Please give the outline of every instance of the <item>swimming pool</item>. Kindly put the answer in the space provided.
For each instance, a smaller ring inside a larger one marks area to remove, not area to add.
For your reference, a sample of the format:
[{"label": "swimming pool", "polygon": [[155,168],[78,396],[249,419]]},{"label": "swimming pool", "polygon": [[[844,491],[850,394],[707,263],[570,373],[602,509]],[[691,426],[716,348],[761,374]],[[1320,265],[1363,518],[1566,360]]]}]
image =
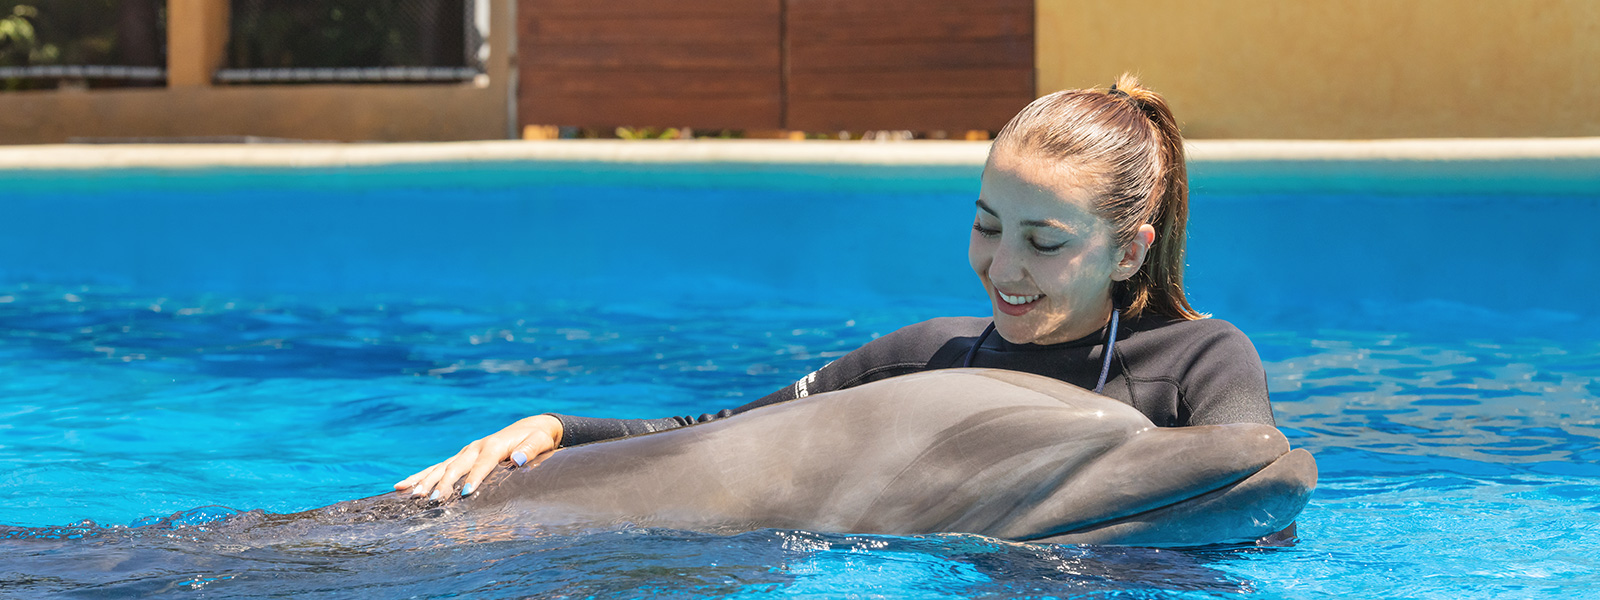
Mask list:
[{"label": "swimming pool", "polygon": [[1021,545],[971,536],[853,536],[775,530],[725,536],[646,529],[599,531],[450,530],[386,527],[312,538],[217,538],[191,528],[231,513],[208,505],[287,512],[385,491],[389,483],[528,412],[654,416],[707,412],[762,395],[878,335],[931,316],[988,312],[963,254],[976,178],[973,169],[716,167],[690,176],[666,167],[501,164],[280,170],[36,172],[0,174],[0,482],[0,523],[28,526],[147,524],[142,528],[59,527],[54,538],[0,539],[0,593],[122,596],[197,591],[221,597],[279,594],[473,597],[663,595],[1254,597],[1581,597],[1600,584],[1591,549],[1600,543],[1600,346],[1591,294],[1600,288],[1593,235],[1547,235],[1553,223],[1587,224],[1600,216],[1600,192],[1406,189],[1256,190],[1197,174],[1190,244],[1192,300],[1251,335],[1266,364],[1279,423],[1294,442],[1318,455],[1322,484],[1300,520],[1301,545],[1286,549],[1161,550]]}]

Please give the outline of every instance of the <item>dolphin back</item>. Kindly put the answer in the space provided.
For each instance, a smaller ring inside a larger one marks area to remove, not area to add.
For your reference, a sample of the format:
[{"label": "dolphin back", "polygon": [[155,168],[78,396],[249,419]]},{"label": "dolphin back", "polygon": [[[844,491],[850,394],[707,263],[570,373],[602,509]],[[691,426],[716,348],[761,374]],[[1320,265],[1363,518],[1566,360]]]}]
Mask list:
[{"label": "dolphin back", "polygon": [[724,419],[667,431],[563,449],[535,458],[536,467],[497,471],[473,497],[450,501],[463,509],[529,513],[541,523],[618,523],[713,531],[788,528],[836,532],[898,534],[966,532],[1008,539],[1071,543],[1184,546],[1255,540],[1288,526],[1305,505],[1316,482],[1315,461],[1303,449],[1291,452],[1284,437],[1271,426],[1249,424],[1158,429],[1133,407],[1053,379],[1018,372],[984,369],[950,369],[903,376],[760,408]]}]

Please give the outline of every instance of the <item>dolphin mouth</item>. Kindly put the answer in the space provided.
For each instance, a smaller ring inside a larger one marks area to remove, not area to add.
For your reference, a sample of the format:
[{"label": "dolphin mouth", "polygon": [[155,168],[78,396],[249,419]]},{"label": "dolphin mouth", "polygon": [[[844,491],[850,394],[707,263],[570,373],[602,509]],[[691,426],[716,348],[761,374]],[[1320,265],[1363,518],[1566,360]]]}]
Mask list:
[{"label": "dolphin mouth", "polygon": [[1308,503],[1317,480],[1315,459],[1305,449],[1292,449],[1261,468],[1238,479],[1173,502],[1131,514],[1019,541],[1038,543],[1113,543],[1120,545],[1187,547],[1254,541],[1288,527]]}]

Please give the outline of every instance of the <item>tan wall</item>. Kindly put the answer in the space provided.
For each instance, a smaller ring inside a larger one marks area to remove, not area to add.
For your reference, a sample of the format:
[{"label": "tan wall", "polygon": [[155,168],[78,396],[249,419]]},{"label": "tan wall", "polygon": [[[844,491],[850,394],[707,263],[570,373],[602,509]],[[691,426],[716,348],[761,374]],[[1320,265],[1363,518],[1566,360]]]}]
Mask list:
[{"label": "tan wall", "polygon": [[168,0],[167,5],[168,87],[208,86],[216,69],[223,67],[229,33],[229,16],[230,6],[228,0]]},{"label": "tan wall", "polygon": [[240,86],[0,93],[0,144],[62,143],[74,138],[174,138],[216,136],[253,136],[305,140],[348,141],[421,141],[507,138],[506,93],[502,84],[479,89],[468,84],[424,85],[372,85]]},{"label": "tan wall", "polygon": [[510,132],[509,115],[513,14],[512,0],[492,0],[487,87],[472,83],[428,84],[251,85],[215,86],[174,81],[170,88],[83,90],[54,90],[0,93],[0,144],[62,143],[74,138],[161,138],[215,136],[248,136],[329,141],[433,141],[507,138]]},{"label": "tan wall", "polygon": [[1187,135],[1198,138],[1367,138],[1600,136],[1600,2],[1593,0],[1037,0],[1038,91],[1108,85],[1118,73],[1131,70],[1168,98]]}]

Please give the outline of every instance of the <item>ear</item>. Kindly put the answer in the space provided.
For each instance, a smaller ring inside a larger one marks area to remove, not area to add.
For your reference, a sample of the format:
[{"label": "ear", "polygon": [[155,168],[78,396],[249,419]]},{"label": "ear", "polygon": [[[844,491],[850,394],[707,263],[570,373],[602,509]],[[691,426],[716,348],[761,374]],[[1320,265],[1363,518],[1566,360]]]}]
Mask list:
[{"label": "ear", "polygon": [[1139,227],[1130,243],[1122,249],[1112,273],[1112,281],[1125,281],[1135,275],[1143,264],[1150,247],[1154,243],[1155,233],[1153,226],[1146,224]]}]

